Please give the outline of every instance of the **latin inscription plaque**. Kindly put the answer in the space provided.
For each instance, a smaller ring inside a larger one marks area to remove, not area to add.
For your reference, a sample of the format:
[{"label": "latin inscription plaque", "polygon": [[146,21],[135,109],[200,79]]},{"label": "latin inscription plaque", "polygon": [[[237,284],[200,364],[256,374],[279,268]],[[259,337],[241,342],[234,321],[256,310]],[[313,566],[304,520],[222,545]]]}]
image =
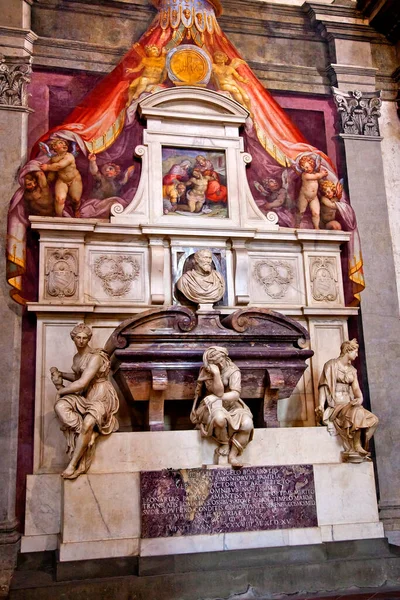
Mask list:
[{"label": "latin inscription plaque", "polygon": [[317,522],[313,466],[309,465],[292,465],[294,466],[250,467],[236,470],[230,469],[190,469],[141,472],[141,504],[142,538],[168,537],[178,535],[192,535],[279,529],[315,527]]}]

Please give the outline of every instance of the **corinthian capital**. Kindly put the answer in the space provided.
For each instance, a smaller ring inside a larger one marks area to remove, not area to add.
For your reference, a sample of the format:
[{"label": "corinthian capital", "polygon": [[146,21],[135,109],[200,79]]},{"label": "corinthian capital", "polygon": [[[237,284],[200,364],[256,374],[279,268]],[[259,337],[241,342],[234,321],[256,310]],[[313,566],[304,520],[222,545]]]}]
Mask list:
[{"label": "corinthian capital", "polygon": [[14,107],[28,108],[28,96],[26,87],[30,80],[32,70],[31,63],[32,58],[21,59],[21,57],[6,57],[0,54],[0,109]]},{"label": "corinthian capital", "polygon": [[368,136],[373,136],[377,137],[380,135],[378,118],[381,116],[380,110],[382,103],[380,96],[380,92],[363,92],[356,90],[354,91],[344,92],[334,87],[332,87],[334,98],[341,121],[341,133],[353,135]]}]

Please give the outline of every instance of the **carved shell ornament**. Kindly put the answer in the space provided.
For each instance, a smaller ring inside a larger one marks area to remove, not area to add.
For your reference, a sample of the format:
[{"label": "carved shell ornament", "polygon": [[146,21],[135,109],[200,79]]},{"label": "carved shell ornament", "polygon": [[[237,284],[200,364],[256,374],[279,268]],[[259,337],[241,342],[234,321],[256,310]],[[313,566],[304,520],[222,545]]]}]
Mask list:
[{"label": "carved shell ornament", "polygon": [[266,259],[256,263],[253,274],[255,279],[264,289],[268,296],[274,299],[278,299],[283,298],[286,294],[289,286],[294,279],[293,269],[289,263],[285,261],[274,261]]},{"label": "carved shell ornament", "polygon": [[101,281],[104,290],[110,297],[120,297],[124,296],[129,292],[132,283],[138,276],[140,272],[140,268],[138,262],[132,256],[126,255],[114,256],[102,255],[97,257],[94,263],[94,272]]}]

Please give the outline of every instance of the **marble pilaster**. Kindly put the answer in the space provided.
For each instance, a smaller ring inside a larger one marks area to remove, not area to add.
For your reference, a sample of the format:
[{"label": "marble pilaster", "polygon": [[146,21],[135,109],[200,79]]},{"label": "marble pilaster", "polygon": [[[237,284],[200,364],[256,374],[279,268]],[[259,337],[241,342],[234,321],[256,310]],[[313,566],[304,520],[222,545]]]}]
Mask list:
[{"label": "marble pilaster", "polygon": [[[30,73],[30,47],[35,36],[29,36],[30,18],[30,4],[22,0],[6,0],[2,4],[2,14],[8,27],[2,27],[0,31],[0,55],[1,64],[0,77],[6,78],[6,85],[2,85],[0,100],[0,135],[3,134],[3,143],[0,148],[0,162],[2,166],[2,176],[0,182],[0,218],[2,254],[4,257],[6,236],[8,202],[16,186],[15,180],[16,168],[26,159],[27,125],[28,113],[26,87]],[[2,335],[0,341],[0,351],[2,357],[0,407],[0,596],[7,594],[10,577],[15,565],[19,542],[18,524],[15,514],[18,426],[19,382],[21,326],[21,308],[9,297],[5,274],[5,260],[0,262],[1,293],[0,298],[0,317],[2,324]]]},{"label": "marble pilaster", "polygon": [[379,135],[353,135],[343,133],[341,137],[345,148],[349,189],[352,204],[357,216],[359,232],[363,245],[363,253],[366,288],[362,295],[361,306],[370,396],[372,411],[380,418],[380,425],[375,438],[376,454],[380,494],[380,517],[384,524],[387,536],[394,541],[400,536],[400,475],[398,470],[400,445],[397,433],[397,423],[400,416],[400,409],[396,400],[396,395],[400,382],[398,367],[398,358],[400,350],[399,304],[396,283],[396,274],[385,185],[381,143],[382,139]]}]

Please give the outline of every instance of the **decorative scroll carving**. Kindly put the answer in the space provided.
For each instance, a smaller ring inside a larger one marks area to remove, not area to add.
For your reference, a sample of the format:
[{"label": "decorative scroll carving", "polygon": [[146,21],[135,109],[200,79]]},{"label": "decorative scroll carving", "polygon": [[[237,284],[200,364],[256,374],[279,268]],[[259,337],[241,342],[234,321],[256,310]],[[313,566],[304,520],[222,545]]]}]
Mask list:
[{"label": "decorative scroll carving", "polygon": [[312,290],[312,295],[315,301],[325,301],[332,302],[336,300],[338,295],[337,280],[338,282],[336,267],[336,259],[328,257],[315,257],[310,260],[310,275]]},{"label": "decorative scroll carving", "polygon": [[101,280],[104,291],[111,297],[121,297],[127,295],[131,287],[132,282],[137,278],[140,272],[140,268],[136,259],[128,255],[121,255],[117,256],[101,255],[95,259],[93,270],[95,274]]},{"label": "decorative scroll carving", "polygon": [[341,133],[354,135],[375,136],[380,135],[378,118],[381,116],[380,110],[382,103],[380,96],[380,92],[362,92],[358,90],[345,92],[333,87],[334,98],[341,120]]},{"label": "decorative scroll carving", "polygon": [[286,295],[289,285],[294,279],[293,269],[289,263],[285,261],[275,261],[267,259],[256,262],[253,273],[254,278],[264,289],[268,296],[274,299],[278,299],[282,298]]},{"label": "decorative scroll carving", "polygon": [[70,298],[76,295],[78,284],[78,251],[75,249],[56,249],[48,252],[45,271],[46,288],[45,286],[46,294],[51,297],[66,298]]},{"label": "decorative scroll carving", "polygon": [[28,62],[24,62],[19,58],[8,58],[0,54],[0,106],[17,106],[27,108],[27,102],[28,96],[26,86],[29,83],[32,70],[30,58]]}]

